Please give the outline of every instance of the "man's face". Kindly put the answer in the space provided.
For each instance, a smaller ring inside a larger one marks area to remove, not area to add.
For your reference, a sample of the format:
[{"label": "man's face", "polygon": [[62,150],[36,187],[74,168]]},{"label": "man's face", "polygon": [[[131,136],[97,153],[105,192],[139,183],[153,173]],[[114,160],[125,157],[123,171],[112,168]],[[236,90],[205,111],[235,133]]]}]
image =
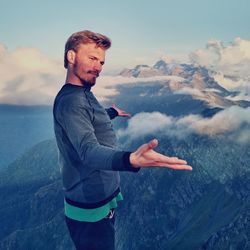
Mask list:
[{"label": "man's face", "polygon": [[105,50],[99,47],[96,47],[96,44],[92,43],[88,43],[90,44],[81,44],[78,49],[75,53],[75,59],[73,65],[73,74],[79,79],[82,84],[87,83],[85,82],[92,84],[90,85],[95,85],[96,79],[99,75],[105,62]]}]

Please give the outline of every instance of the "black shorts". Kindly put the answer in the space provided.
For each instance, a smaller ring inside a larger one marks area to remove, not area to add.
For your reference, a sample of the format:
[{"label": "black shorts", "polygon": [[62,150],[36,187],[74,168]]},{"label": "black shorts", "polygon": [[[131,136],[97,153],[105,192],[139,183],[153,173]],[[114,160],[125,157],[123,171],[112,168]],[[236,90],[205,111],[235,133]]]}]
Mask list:
[{"label": "black shorts", "polygon": [[65,220],[72,240],[77,250],[115,250],[115,226],[114,228],[115,220],[115,216],[113,208],[107,217],[99,221],[95,222],[82,222],[71,219],[65,216]]}]

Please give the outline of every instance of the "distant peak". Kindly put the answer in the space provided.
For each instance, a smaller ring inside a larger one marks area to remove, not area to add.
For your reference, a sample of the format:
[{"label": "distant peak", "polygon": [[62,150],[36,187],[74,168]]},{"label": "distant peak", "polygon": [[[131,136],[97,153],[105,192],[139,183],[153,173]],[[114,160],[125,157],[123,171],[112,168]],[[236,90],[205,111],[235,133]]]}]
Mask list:
[{"label": "distant peak", "polygon": [[138,65],[134,68],[137,69],[149,68],[149,66],[145,64],[142,64]]},{"label": "distant peak", "polygon": [[156,68],[158,68],[162,66],[167,66],[167,62],[164,60],[161,59],[155,63],[153,67]]}]

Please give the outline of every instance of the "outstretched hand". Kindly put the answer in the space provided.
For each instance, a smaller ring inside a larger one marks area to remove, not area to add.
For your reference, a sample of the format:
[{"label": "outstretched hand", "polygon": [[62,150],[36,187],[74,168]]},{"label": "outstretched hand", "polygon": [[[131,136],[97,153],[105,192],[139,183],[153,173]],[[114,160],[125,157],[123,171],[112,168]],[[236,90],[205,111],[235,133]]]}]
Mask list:
[{"label": "outstretched hand", "polygon": [[158,139],[153,139],[148,143],[144,144],[141,146],[134,152],[130,154],[130,162],[132,166],[137,167],[145,168],[146,167],[164,167],[177,170],[192,170],[192,167],[188,165],[186,161],[181,159],[179,159],[176,157],[169,157],[156,152],[156,151],[152,150],[157,147],[158,143]]},{"label": "outstretched hand", "polygon": [[131,117],[131,114],[128,113],[123,110],[119,109],[115,104],[112,104],[112,108],[113,108],[118,112],[118,116],[125,117]]}]

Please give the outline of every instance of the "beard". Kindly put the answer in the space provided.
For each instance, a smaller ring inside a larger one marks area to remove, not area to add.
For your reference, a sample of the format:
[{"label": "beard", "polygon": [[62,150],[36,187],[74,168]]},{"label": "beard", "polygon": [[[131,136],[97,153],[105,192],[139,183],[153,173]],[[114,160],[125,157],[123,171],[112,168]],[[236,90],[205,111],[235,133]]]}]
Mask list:
[{"label": "beard", "polygon": [[96,83],[96,78],[91,79],[81,78],[80,77],[81,82],[84,86],[91,87],[95,85]]},{"label": "beard", "polygon": [[82,84],[83,85],[89,87],[91,87],[95,85],[96,83],[96,78],[99,77],[99,72],[94,70],[90,70],[83,72],[86,74],[82,74],[82,71],[79,72],[77,65],[78,64],[74,65],[74,73],[80,80]]},{"label": "beard", "polygon": [[89,79],[82,79],[86,81],[84,82],[86,82],[94,86],[96,82],[96,78],[99,77],[99,72],[98,71],[94,71],[88,70],[90,71],[86,71],[88,72],[86,73],[91,75],[91,78]]}]

